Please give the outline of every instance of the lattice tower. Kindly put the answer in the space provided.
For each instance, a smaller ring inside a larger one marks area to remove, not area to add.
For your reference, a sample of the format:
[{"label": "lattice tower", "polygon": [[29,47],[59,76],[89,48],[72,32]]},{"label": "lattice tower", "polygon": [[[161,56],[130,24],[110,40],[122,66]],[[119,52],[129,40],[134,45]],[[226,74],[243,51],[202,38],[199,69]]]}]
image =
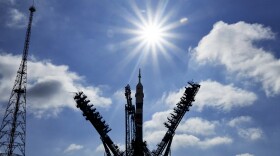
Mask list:
[{"label": "lattice tower", "polygon": [[23,53],[21,63],[19,69],[18,69],[16,78],[7,106],[2,122],[0,129],[0,156],[25,156],[25,150],[26,128],[26,95],[27,73],[27,59],[30,39],[33,14],[36,10],[34,6],[31,6],[29,9],[30,13],[28,25],[25,38]]}]

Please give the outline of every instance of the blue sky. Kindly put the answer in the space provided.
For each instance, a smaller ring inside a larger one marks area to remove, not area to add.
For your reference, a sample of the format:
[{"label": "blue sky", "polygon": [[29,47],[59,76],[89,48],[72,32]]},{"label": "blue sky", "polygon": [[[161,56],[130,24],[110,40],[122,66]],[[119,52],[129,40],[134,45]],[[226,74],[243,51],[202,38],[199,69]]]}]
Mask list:
[{"label": "blue sky", "polygon": [[[280,43],[280,17],[279,10],[280,2],[276,0],[211,0],[136,0],[132,1],[118,0],[85,0],[77,1],[71,0],[49,1],[37,0],[35,3],[37,10],[34,15],[28,65],[28,86],[26,155],[74,156],[102,155],[103,150],[98,134],[75,106],[72,92],[84,91],[109,124],[112,130],[109,134],[113,141],[122,148],[124,147],[124,107],[125,101],[124,88],[129,82],[134,92],[137,81],[137,70],[141,68],[145,96],[144,103],[144,137],[150,149],[155,149],[155,145],[160,142],[166,130],[162,124],[181,96],[184,87],[190,79],[201,84],[201,88],[197,95],[194,105],[186,114],[177,130],[172,147],[172,154],[180,156],[186,155],[231,156],[278,156],[280,152],[280,126],[279,122],[280,114]],[[28,16],[28,9],[33,1],[0,0],[0,109],[2,119],[20,61]],[[148,41],[142,30],[144,25],[149,22],[155,24],[160,32],[160,40],[152,43]]]}]

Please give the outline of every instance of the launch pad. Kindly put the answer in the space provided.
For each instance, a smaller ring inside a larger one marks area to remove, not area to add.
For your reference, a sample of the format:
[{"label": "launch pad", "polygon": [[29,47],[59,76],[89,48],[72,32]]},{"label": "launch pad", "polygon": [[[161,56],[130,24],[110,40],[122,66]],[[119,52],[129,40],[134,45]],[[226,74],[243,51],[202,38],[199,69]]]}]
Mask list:
[{"label": "launch pad", "polygon": [[165,127],[168,129],[161,141],[157,146],[155,150],[151,151],[148,149],[146,141],[143,141],[143,105],[144,97],[143,86],[141,82],[141,74],[139,69],[139,79],[138,83],[136,87],[135,99],[136,106],[132,103],[131,90],[129,84],[125,88],[125,95],[126,99],[125,112],[125,151],[121,151],[117,145],[111,139],[108,134],[111,130],[106,122],[94,106],[93,104],[90,104],[90,100],[88,100],[86,95],[82,92],[75,93],[74,100],[76,101],[77,107],[83,112],[83,116],[85,116],[86,120],[89,120],[99,134],[102,142],[104,146],[106,156],[111,156],[112,154],[115,156],[168,156],[171,150],[171,146],[173,138],[175,134],[176,129],[185,114],[189,109],[192,105],[196,94],[200,88],[199,84],[192,82],[188,82],[188,86],[185,87],[185,91],[180,100],[176,105],[169,117],[167,117],[167,122],[164,123]]}]

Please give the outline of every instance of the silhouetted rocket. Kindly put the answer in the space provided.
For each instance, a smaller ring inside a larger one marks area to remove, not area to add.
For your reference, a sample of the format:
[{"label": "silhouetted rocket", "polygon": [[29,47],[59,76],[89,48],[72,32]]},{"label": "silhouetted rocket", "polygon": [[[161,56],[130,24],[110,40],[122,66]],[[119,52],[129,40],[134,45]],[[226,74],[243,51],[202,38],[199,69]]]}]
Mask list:
[{"label": "silhouetted rocket", "polygon": [[136,98],[136,111],[135,115],[136,131],[136,141],[138,141],[142,143],[143,141],[143,100],[144,96],[143,89],[143,85],[141,83],[141,72],[139,68],[139,76],[138,74],[139,81],[136,87],[136,92],[135,96]]}]

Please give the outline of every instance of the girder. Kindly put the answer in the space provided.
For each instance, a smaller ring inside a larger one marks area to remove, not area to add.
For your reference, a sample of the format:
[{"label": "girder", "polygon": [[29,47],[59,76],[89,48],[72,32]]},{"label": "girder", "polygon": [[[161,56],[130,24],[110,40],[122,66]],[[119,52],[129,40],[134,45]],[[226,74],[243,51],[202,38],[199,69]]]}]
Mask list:
[{"label": "girder", "polygon": [[165,127],[168,128],[168,129],[161,142],[157,145],[157,149],[152,152],[152,155],[155,156],[161,156],[165,148],[165,150],[166,150],[164,155],[165,155],[169,152],[173,137],[174,137],[175,133],[175,131],[186,112],[189,111],[189,107],[191,107],[194,100],[194,98],[200,87],[200,85],[192,82],[188,82],[189,86],[187,87],[185,87],[185,91],[182,97],[180,102],[176,104],[176,106],[173,110],[175,111],[169,115],[171,116],[166,118],[168,121],[164,123]]},{"label": "girder", "polygon": [[81,108],[79,109],[83,112],[83,116],[85,116],[86,120],[89,120],[99,134],[106,150],[107,146],[114,155],[115,156],[122,156],[124,153],[120,151],[117,145],[113,143],[113,142],[109,136],[108,137],[108,132],[111,131],[111,128],[109,128],[108,124],[105,123],[105,120],[101,119],[103,118],[97,110],[96,112],[96,108],[93,107],[93,104],[89,104],[90,100],[87,100],[87,96],[82,92],[77,92],[74,98],[77,104],[77,108]]}]

